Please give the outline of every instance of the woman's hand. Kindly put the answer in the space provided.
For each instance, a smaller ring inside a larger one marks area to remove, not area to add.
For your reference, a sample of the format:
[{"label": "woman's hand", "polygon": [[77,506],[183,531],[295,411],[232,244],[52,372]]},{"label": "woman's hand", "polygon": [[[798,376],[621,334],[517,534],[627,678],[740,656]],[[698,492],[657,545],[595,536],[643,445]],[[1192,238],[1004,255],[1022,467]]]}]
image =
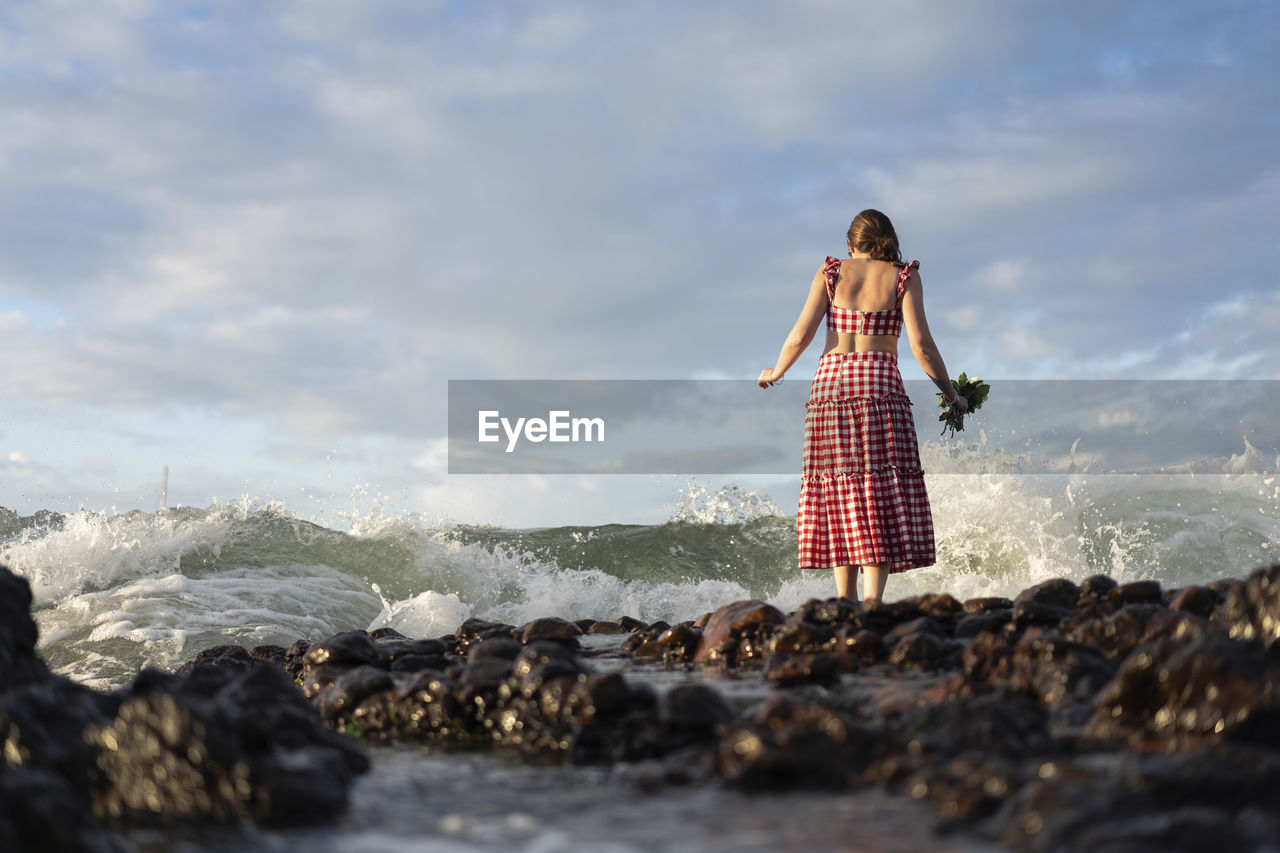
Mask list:
[{"label": "woman's hand", "polygon": [[767,388],[772,386],[777,382],[781,381],[782,376],[774,377],[774,368],[765,368],[761,373],[757,381],[757,385],[761,388]]},{"label": "woman's hand", "polygon": [[967,413],[969,408],[967,400],[964,396],[958,394],[954,404],[954,407],[958,409],[961,414]]}]

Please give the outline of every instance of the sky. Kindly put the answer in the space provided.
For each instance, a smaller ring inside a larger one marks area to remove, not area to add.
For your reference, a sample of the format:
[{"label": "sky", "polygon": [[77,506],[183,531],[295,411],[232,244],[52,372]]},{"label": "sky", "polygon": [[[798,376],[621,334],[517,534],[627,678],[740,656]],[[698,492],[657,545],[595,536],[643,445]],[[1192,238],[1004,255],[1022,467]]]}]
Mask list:
[{"label": "sky", "polygon": [[[448,379],[750,379],[772,364],[824,255],[844,255],[844,232],[859,209],[876,206],[894,218],[906,256],[920,259],[929,322],[950,370],[1000,379],[1280,379],[1280,64],[1277,2],[746,2],[232,2],[165,0],[2,0],[0,21],[0,505],[19,512],[156,509],[163,466],[169,466],[169,505],[280,501],[300,516],[329,520],[373,511],[513,526],[663,520],[689,489],[688,477],[449,476],[445,432]],[[798,492],[798,477],[751,481],[786,509]],[[790,372],[800,382],[817,364],[817,344]],[[923,377],[903,346],[903,376]]]}]

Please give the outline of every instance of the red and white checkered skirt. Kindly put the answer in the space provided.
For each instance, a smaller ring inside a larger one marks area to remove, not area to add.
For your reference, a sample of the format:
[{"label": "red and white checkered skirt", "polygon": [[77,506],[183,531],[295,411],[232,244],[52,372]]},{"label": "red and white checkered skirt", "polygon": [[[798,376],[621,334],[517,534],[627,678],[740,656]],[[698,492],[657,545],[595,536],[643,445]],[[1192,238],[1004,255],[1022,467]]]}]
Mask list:
[{"label": "red and white checkered skirt", "polygon": [[827,569],[844,565],[885,564],[891,573],[935,564],[934,531],[909,398],[905,392],[894,352],[828,353],[819,362],[807,406],[798,520],[799,565],[803,569]]}]

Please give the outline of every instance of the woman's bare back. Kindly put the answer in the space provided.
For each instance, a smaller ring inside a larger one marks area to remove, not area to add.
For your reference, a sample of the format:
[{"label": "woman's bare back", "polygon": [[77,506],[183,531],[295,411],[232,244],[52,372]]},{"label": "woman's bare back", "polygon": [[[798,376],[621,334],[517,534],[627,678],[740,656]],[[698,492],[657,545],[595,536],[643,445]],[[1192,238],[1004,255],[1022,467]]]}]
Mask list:
[{"label": "woman's bare back", "polygon": [[[897,284],[902,268],[892,263],[864,258],[852,258],[841,261],[840,274],[835,286],[832,302],[836,307],[863,312],[876,312],[897,308]],[[897,353],[898,337],[893,335],[866,335],[828,330],[823,352],[867,352],[876,351]]]}]

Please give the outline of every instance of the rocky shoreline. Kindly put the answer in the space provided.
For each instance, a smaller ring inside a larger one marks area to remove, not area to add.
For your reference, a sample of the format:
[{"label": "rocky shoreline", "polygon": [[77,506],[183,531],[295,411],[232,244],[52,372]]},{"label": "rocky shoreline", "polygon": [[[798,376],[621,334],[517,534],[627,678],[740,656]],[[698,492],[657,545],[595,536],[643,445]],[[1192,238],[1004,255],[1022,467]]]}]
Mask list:
[{"label": "rocky shoreline", "polygon": [[[719,783],[751,791],[878,788],[935,804],[939,831],[959,832],[1026,850],[1245,850],[1262,848],[1280,835],[1280,576],[1279,564],[1243,578],[1165,591],[1153,580],[1120,585],[1105,577],[1046,581],[1011,599],[925,595],[864,609],[844,599],[812,600],[788,615],[761,601],[733,602],[686,624],[540,619],[518,627],[471,618],[447,637],[411,639],[389,629],[346,632],[315,643],[206,649],[172,674],[145,669],[125,688],[101,694],[51,673],[37,654],[27,581],[0,568],[0,849],[125,851],[130,845],[116,830],[140,826],[251,821],[269,825],[315,824],[340,818],[355,778],[369,767],[362,743],[415,742],[497,750],[530,762],[631,763],[639,790]],[[701,680],[660,691],[622,673],[631,664],[693,671],[722,668],[761,673],[766,696],[744,707]]]}]

